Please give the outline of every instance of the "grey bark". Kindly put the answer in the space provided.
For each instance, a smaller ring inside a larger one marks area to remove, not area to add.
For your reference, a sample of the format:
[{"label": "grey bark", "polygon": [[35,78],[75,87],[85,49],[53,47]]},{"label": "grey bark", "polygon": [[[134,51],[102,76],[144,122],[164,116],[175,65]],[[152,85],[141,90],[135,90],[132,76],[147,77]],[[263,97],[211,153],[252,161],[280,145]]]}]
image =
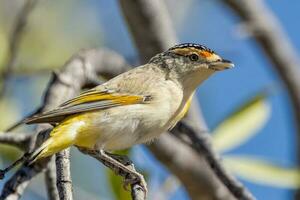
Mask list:
[{"label": "grey bark", "polygon": [[45,172],[45,182],[47,191],[47,195],[49,200],[59,200],[58,189],[57,191],[56,182],[57,178],[56,173],[56,168],[54,160],[54,157],[51,157],[51,158],[50,162],[49,162]]},{"label": "grey bark", "polygon": [[70,167],[70,153],[69,149],[66,149],[56,154],[56,161],[57,181],[57,188],[60,200],[72,200],[73,198],[72,180],[71,176]]}]

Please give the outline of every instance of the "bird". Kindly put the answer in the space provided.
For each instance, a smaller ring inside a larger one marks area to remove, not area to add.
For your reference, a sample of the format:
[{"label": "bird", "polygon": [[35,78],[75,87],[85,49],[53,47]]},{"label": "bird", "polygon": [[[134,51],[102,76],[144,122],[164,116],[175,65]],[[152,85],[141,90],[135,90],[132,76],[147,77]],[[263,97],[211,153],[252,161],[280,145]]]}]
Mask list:
[{"label": "bird", "polygon": [[151,142],[162,133],[173,128],[179,120],[184,117],[189,108],[196,89],[203,81],[216,72],[231,68],[235,65],[230,61],[222,58],[212,50],[203,45],[191,43],[184,43],[171,47],[166,51],[152,57],[148,63],[125,72],[106,82],[89,90],[85,91],[79,95],[65,102],[55,109],[26,119],[24,122],[28,124],[44,123],[57,124],[53,129],[49,137],[31,156],[32,162],[52,155],[73,145],[83,148],[90,149],[99,149],[107,151],[112,151],[126,149],[136,144],[147,143]]},{"label": "bird", "polygon": [[[93,150],[100,150],[101,154],[111,162],[111,158],[104,152],[112,152],[118,150],[126,149],[137,144],[149,143],[163,133],[173,128],[185,115],[189,108],[197,87],[216,72],[235,67],[231,61],[224,59],[212,50],[203,45],[192,43],[182,43],[174,46],[161,53],[158,54],[151,58],[148,63],[134,68],[115,77],[102,84],[83,92],[77,96],[66,101],[56,108],[52,110],[30,117],[23,121],[27,124],[48,123],[54,125],[49,138],[35,150],[29,154],[28,163],[34,163],[40,159],[48,157],[71,146],[76,146],[79,148]],[[8,169],[2,170],[2,174],[10,169],[11,167],[6,168]],[[139,178],[139,173],[134,174]]]}]

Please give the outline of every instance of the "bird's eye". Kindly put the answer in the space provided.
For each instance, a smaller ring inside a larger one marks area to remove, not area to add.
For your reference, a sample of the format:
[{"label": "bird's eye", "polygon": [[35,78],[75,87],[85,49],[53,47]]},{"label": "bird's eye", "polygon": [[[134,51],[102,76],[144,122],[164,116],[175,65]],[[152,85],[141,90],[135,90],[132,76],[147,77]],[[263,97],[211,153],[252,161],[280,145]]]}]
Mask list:
[{"label": "bird's eye", "polygon": [[190,56],[189,54],[189,59],[192,61],[197,61],[199,58],[200,57],[196,54],[191,54]]}]

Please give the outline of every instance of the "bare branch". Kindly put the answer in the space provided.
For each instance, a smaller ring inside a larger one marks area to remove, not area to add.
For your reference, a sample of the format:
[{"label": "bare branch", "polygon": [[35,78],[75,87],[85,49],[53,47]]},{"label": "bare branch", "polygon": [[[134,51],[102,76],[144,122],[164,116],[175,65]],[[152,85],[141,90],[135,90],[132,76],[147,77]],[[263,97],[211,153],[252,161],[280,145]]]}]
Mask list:
[{"label": "bare branch", "polygon": [[59,199],[62,200],[71,200],[73,199],[72,182],[70,170],[70,160],[69,162],[70,154],[69,149],[67,149],[65,150],[60,152],[56,154],[57,182],[58,183],[56,183],[59,194]]},{"label": "bare branch", "polygon": [[3,95],[6,89],[7,80],[9,79],[13,70],[14,66],[16,63],[16,61],[18,50],[23,33],[27,23],[28,18],[30,14],[35,6],[37,2],[37,0],[26,0],[23,6],[18,14],[11,33],[9,40],[9,55],[6,65],[5,63],[5,68],[1,76],[2,78],[2,85],[0,91],[0,96],[4,96]]},{"label": "bare branch", "polygon": [[59,200],[59,197],[56,185],[56,168],[54,160],[54,157],[51,157],[51,159],[49,163],[48,164],[47,168],[45,172],[45,180],[47,192],[48,199],[51,200]]},{"label": "bare branch", "polygon": [[32,178],[39,173],[44,170],[45,166],[45,162],[41,162],[43,163],[36,164],[32,166],[24,166],[17,171],[10,179],[10,180],[6,182],[2,191],[2,193],[0,197],[1,200],[16,200],[20,198]]},{"label": "bare branch", "polygon": [[0,132],[0,143],[5,144],[11,145],[16,147],[20,149],[25,151],[28,150],[28,146],[30,142],[31,138],[31,135],[23,133],[18,133],[4,132]]},{"label": "bare branch", "polygon": [[166,166],[180,181],[186,189],[192,200],[211,199],[222,200],[224,199],[231,200],[236,199],[228,191],[219,181],[218,179],[207,164],[206,160],[202,154],[197,154],[195,151],[180,140],[169,133],[166,133],[162,135],[161,134],[160,138],[150,145],[149,148],[156,158]]},{"label": "bare branch", "polygon": [[[195,130],[194,130],[189,126],[186,123],[180,122],[176,126],[176,128],[171,132],[181,139],[195,150],[199,154],[204,156],[207,162],[215,174],[228,189],[237,199],[250,200],[254,199],[253,195],[240,183],[230,174],[226,170],[222,165],[218,155],[214,152],[209,141],[208,134],[197,134]],[[188,140],[184,137],[187,136]]]}]

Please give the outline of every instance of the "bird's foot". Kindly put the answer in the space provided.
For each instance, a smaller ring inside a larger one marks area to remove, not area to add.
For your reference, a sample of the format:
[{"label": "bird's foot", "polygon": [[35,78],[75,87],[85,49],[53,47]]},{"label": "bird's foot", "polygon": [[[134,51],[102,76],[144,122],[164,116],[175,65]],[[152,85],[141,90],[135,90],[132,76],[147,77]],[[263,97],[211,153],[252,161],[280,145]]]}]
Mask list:
[{"label": "bird's foot", "polygon": [[128,173],[128,174],[124,179],[124,183],[123,185],[124,189],[129,191],[129,184],[131,187],[136,184],[140,185],[142,189],[145,193],[145,195],[146,197],[148,192],[147,185],[147,184],[142,174],[141,174],[137,172],[131,172],[133,173]]}]

